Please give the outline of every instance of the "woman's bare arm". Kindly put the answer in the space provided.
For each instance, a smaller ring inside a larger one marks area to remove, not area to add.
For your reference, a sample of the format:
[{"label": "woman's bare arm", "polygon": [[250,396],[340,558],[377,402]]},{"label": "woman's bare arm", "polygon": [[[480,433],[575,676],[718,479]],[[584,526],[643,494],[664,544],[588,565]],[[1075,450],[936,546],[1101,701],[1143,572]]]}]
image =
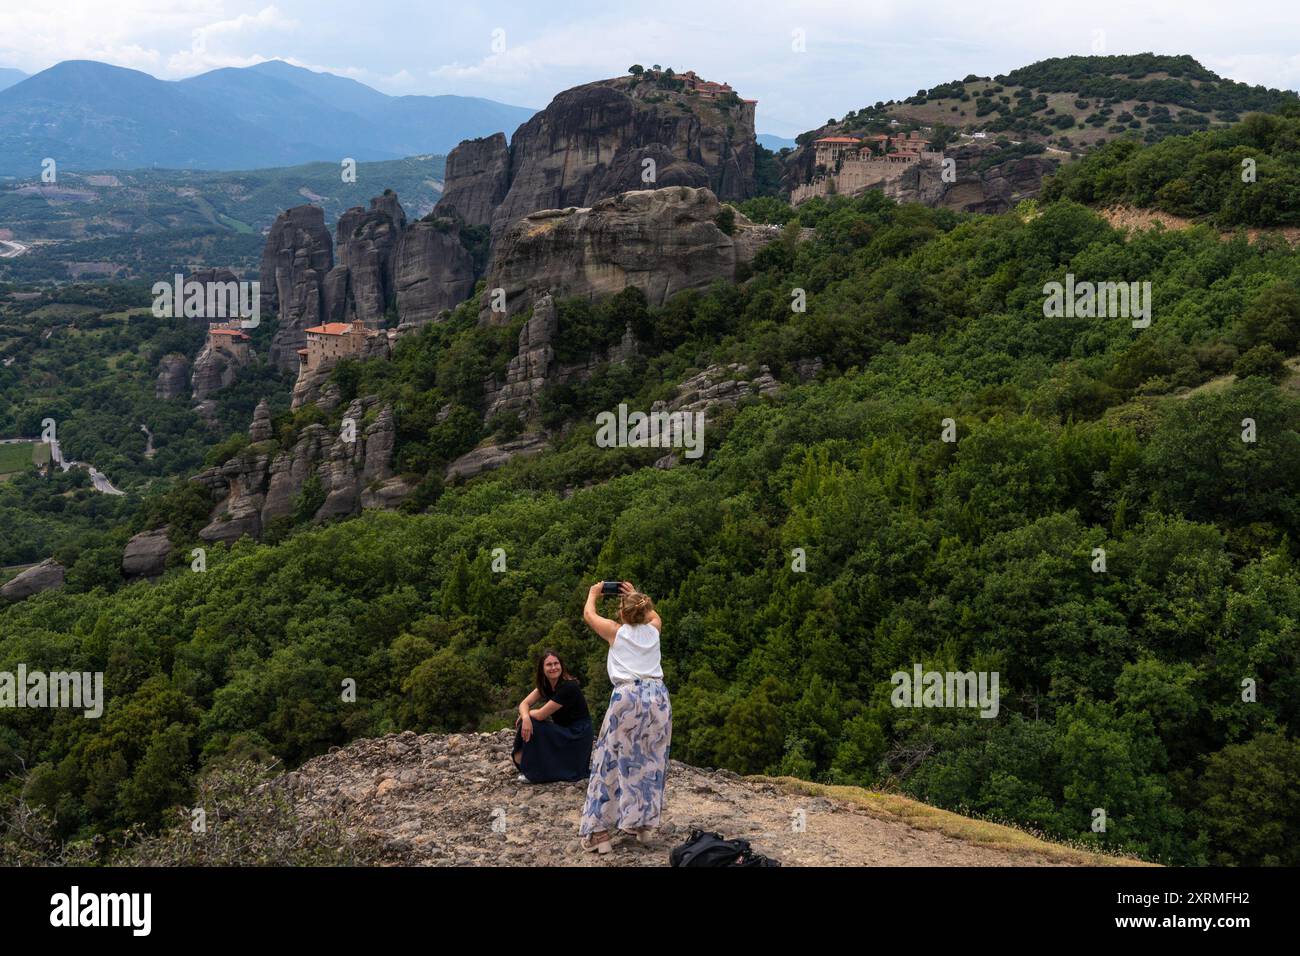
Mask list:
[{"label": "woman's bare arm", "polygon": [[521,718],[529,716],[530,708],[539,700],[541,695],[535,687],[526,698],[519,704],[518,709]]},{"label": "woman's bare arm", "polygon": [[596,582],[589,591],[583,615],[586,623],[601,637],[608,643],[612,645],[618,629],[617,623],[601,616],[596,609],[596,602],[602,586],[602,582]]}]

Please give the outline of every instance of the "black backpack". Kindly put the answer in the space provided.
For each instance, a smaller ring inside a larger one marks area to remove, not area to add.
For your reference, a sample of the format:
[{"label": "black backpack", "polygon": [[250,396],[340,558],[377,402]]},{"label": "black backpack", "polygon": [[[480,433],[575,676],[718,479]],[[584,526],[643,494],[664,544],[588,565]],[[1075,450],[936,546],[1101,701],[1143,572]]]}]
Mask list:
[{"label": "black backpack", "polygon": [[749,841],[742,839],[726,840],[718,833],[692,829],[690,836],[686,842],[674,848],[670,853],[670,864],[675,867],[780,866],[779,862],[752,851]]}]

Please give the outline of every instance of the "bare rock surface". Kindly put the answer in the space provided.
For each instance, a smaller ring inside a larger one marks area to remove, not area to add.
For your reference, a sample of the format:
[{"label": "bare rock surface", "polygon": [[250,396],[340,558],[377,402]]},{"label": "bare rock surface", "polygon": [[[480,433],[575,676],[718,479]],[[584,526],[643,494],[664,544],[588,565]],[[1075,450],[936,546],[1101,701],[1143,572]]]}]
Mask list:
[{"label": "bare rock surface", "polygon": [[[376,838],[393,863],[409,865],[473,866],[668,866],[670,848],[686,840],[692,827],[748,839],[755,850],[790,866],[995,866],[1050,865],[1056,861],[1037,853],[985,847],[912,826],[856,804],[800,794],[777,783],[744,778],[728,771],[697,768],[670,759],[662,823],[649,845],[640,845],[630,834],[615,836],[613,852],[603,857],[580,850],[577,833],[587,782],[532,785],[520,782],[510,757],[513,729],[493,733],[438,735],[399,734],[361,740],[314,759],[276,780],[306,817],[347,818],[349,829]],[[793,824],[802,810],[802,831]]]},{"label": "bare rock surface", "polygon": [[[524,216],[507,230],[496,247],[480,310],[480,322],[499,324],[549,292],[557,298],[575,296],[593,298],[616,294],[631,285],[645,291],[650,307],[660,307],[673,293],[707,286],[718,280],[735,281],[739,267],[749,262],[761,247],[780,234],[776,228],[753,224],[733,210],[734,222],[730,235],[718,225],[723,206],[709,189],[682,186],[653,190],[636,190],[605,199],[588,208],[543,209]],[[492,311],[494,289],[504,289],[505,313]]]},{"label": "bare rock surface", "polygon": [[437,215],[458,218],[470,226],[489,226],[496,209],[504,199],[509,188],[510,158],[509,148],[504,133],[497,133],[491,136],[462,142],[450,152],[446,160],[444,192],[434,210]]},{"label": "bare rock surface", "polygon": [[501,467],[513,458],[541,453],[548,446],[548,437],[543,433],[528,433],[499,444],[482,445],[459,457],[449,464],[445,472],[445,478],[449,480],[457,478],[468,479],[486,471]]},{"label": "bare rock surface", "polygon": [[[539,209],[586,207],[625,190],[680,186],[706,186],[725,200],[743,200],[755,194],[755,104],[732,94],[716,100],[642,78],[623,76],[582,85],[559,93],[547,107],[515,130],[507,148],[504,135],[461,143],[449,157],[439,214],[458,215],[470,225],[491,225],[493,246],[513,223]],[[655,160],[653,168],[643,165],[645,159]]]},{"label": "bare rock surface", "polygon": [[169,528],[164,528],[142,532],[131,538],[124,551],[122,561],[122,573],[129,578],[148,577],[156,577],[164,572],[167,559],[172,550],[172,545],[168,537]]},{"label": "bare rock surface", "polygon": [[190,363],[185,355],[178,353],[169,353],[160,360],[155,387],[155,397],[160,400],[169,400],[182,396],[188,392]]},{"label": "bare rock surface", "polygon": [[265,320],[274,315],[278,317],[278,326],[271,348],[270,360],[289,372],[298,366],[297,350],[306,344],[305,329],[320,324],[324,316],[324,281],[334,265],[333,244],[320,207],[305,205],[292,208],[280,214],[272,225],[262,254],[260,271],[261,317]]},{"label": "bare rock surface", "polygon": [[65,568],[53,558],[49,558],[19,574],[0,588],[0,598],[17,601],[50,590],[62,587],[65,579]]}]

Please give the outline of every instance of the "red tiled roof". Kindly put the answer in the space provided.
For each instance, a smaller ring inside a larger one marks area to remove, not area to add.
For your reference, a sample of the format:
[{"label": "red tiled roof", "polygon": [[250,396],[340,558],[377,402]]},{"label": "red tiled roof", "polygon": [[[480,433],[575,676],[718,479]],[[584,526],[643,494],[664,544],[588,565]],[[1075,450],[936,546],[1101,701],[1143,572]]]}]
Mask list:
[{"label": "red tiled roof", "polygon": [[346,334],[352,330],[352,326],[347,323],[343,323],[335,322],[305,329],[305,333],[315,333],[329,335],[342,335]]}]

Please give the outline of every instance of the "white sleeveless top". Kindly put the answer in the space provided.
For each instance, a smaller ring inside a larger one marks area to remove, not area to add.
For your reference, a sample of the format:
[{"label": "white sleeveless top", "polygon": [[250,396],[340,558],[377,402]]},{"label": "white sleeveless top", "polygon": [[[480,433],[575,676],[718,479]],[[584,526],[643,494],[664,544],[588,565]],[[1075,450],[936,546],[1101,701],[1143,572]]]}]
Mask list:
[{"label": "white sleeveless top", "polygon": [[618,629],[607,656],[607,669],[611,683],[616,684],[637,679],[663,679],[660,661],[660,633],[654,626],[649,624],[628,625],[623,623]]}]

